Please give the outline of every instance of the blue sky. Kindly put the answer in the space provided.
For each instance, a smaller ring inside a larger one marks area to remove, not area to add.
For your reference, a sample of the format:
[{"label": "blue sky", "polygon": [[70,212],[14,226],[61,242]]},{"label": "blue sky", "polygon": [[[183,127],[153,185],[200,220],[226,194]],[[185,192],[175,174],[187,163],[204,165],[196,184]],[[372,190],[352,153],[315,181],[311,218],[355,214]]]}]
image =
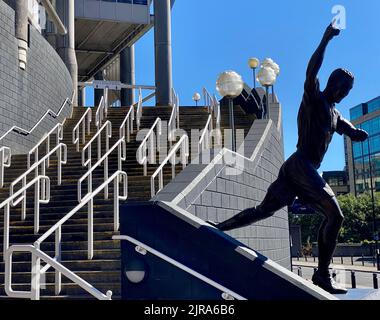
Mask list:
[{"label": "blue sky", "polygon": [[[319,43],[325,29],[334,16],[331,11],[334,5],[344,5],[347,16],[347,29],[342,31],[341,35],[333,40],[327,51],[324,64],[319,75],[323,89],[331,72],[338,67],[347,68],[356,75],[355,85],[349,96],[337,107],[345,117],[349,118],[349,108],[380,95],[380,87],[377,79],[380,72],[380,49],[378,16],[380,11],[380,1],[376,0],[309,0],[275,0],[267,1],[245,0],[177,0],[173,11],[172,24],[173,68],[173,81],[181,100],[181,105],[193,105],[191,98],[194,92],[200,92],[204,85],[211,92],[215,92],[215,84],[218,74],[225,70],[231,69],[241,74],[247,83],[252,84],[252,74],[247,65],[248,58],[254,56],[263,59],[270,56],[281,66],[281,73],[276,86],[276,91],[282,104],[283,114],[286,158],[294,151],[297,141],[297,114],[303,91],[303,85],[307,63]],[[136,82],[140,84],[154,84],[154,51],[152,30],[136,44]],[[321,171],[344,169],[343,137],[336,135],[321,167]]]}]

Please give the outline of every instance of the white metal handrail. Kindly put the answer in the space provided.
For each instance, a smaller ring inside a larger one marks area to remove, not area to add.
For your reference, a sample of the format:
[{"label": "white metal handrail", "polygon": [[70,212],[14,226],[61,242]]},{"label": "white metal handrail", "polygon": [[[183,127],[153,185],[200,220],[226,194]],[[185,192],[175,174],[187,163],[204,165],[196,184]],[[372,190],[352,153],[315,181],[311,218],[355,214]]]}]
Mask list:
[{"label": "white metal handrail", "polygon": [[[5,255],[6,251],[9,247],[10,223],[10,208],[17,206],[20,202],[19,200],[15,202],[14,200],[16,199],[30,188],[35,185],[34,193],[35,205],[35,218],[34,222],[35,232],[36,234],[36,225],[38,224],[38,220],[39,214],[36,214],[36,211],[39,211],[39,204],[43,203],[47,204],[50,200],[50,181],[49,177],[40,175],[35,178],[14,194],[0,204],[0,209],[4,208],[4,215],[3,238],[3,259],[5,259]],[[45,193],[41,194],[40,189],[42,182],[48,187],[45,189]]]},{"label": "white metal handrail", "polygon": [[104,96],[102,96],[102,97],[95,115],[95,123],[98,130],[102,126],[103,120],[107,118],[108,112],[108,88],[105,88],[104,91]]},{"label": "white metal handrail", "polygon": [[203,96],[205,104],[205,107],[207,107],[209,113],[212,113],[212,106],[213,100],[211,95],[206,88],[204,88],[202,89],[203,93]]},{"label": "white metal handrail", "polygon": [[[160,140],[162,133],[162,123],[161,118],[158,117],[151,128],[146,135],[139,147],[137,151],[137,157],[138,163],[144,166],[144,176],[147,176],[147,170],[148,156],[150,164],[155,162],[156,152],[160,145]],[[154,131],[157,127],[157,136],[155,136]],[[155,147],[155,141],[156,139],[157,149]],[[149,143],[149,148],[147,147],[147,143]]]},{"label": "white metal handrail", "polygon": [[[102,133],[105,132],[105,142],[106,152],[108,152],[109,148],[109,140],[112,136],[112,125],[110,121],[106,121],[102,127],[92,138],[86,145],[83,149],[82,152],[82,166],[89,166],[89,168],[91,168],[92,156],[92,145],[95,140],[97,140],[97,159],[100,160],[101,156],[101,143]],[[86,158],[86,150],[87,152],[87,161]]]},{"label": "white metal handrail", "polygon": [[[88,179],[88,191],[86,195],[91,194],[92,190],[92,175],[95,170],[102,165],[104,169],[104,180],[107,181],[109,173],[108,170],[108,165],[109,157],[117,147],[118,151],[118,170],[122,172],[122,161],[126,161],[126,145],[124,139],[119,139],[107,152],[107,153],[102,156],[95,165],[88,170],[87,173],[82,176],[78,181],[78,202],[81,202],[82,198],[82,194],[81,190],[82,182]],[[104,198],[108,200],[108,186],[106,185],[104,193]]]},{"label": "white metal handrail", "polygon": [[[55,241],[56,243],[56,256],[60,258],[61,244],[61,231],[62,225],[66,222],[82,208],[88,204],[93,203],[94,198],[102,191],[113,182],[114,184],[114,224],[118,226],[116,232],[119,228],[119,201],[121,200],[125,201],[128,196],[128,180],[127,173],[123,171],[116,171],[112,176],[94,191],[91,193],[86,195],[77,206],[73,209],[63,218],[53,226],[34,243],[35,247],[40,247],[41,243],[54,234],[56,235]],[[89,211],[88,224],[88,259],[93,259],[93,243],[94,239],[93,230],[93,210]],[[121,196],[119,186],[120,182],[124,183],[122,188],[123,192]]]},{"label": "white metal handrail", "polygon": [[173,87],[172,90],[172,96],[173,106],[171,116],[168,125],[168,140],[170,143],[174,142],[176,137],[175,133],[177,129],[179,129],[180,112],[179,111],[179,98],[174,89]]},{"label": "white metal handrail", "polygon": [[136,114],[136,118],[137,130],[140,130],[140,127],[142,115],[142,107],[143,101],[142,96],[142,92],[141,88],[139,88],[138,93],[138,100]]},{"label": "white metal handrail", "polygon": [[231,300],[235,299],[240,300],[247,300],[247,299],[231,290],[225,287],[203,275],[160,252],[141,242],[129,236],[123,235],[118,236],[113,236],[114,240],[126,241],[130,242],[136,246],[135,251],[143,255],[144,255],[148,252],[167,262],[184,271],[199,279],[217,289],[222,292],[222,298],[226,300]]},{"label": "white metal handrail", "polygon": [[11,159],[12,155],[11,150],[9,147],[1,147],[0,150],[0,188],[3,188],[4,184],[4,169],[5,167],[9,168],[11,165]]},{"label": "white metal handrail", "polygon": [[155,189],[155,178],[159,175],[159,189],[157,192],[161,191],[163,188],[163,170],[170,160],[172,167],[172,180],[175,176],[176,154],[179,149],[181,153],[181,162],[184,170],[186,168],[187,162],[189,155],[189,140],[187,135],[183,135],[181,138],[171,150],[166,158],[152,176],[151,179],[151,195],[153,198],[156,194]]},{"label": "white metal handrail", "polygon": [[[27,185],[27,179],[28,175],[34,172],[35,178],[40,175],[39,170],[40,165],[41,167],[41,175],[46,176],[46,167],[47,159],[57,152],[58,157],[57,166],[57,175],[58,185],[61,185],[62,181],[62,164],[67,164],[67,145],[61,143],[54,148],[46,155],[37,162],[32,165],[28,170],[15,180],[12,183],[10,187],[10,197],[13,197],[14,194],[19,194],[14,192],[15,186],[22,182],[22,189]],[[26,219],[26,191],[24,191],[20,197],[15,201],[13,200],[16,198],[12,198],[12,206],[22,202],[21,217],[23,221]],[[35,231],[38,232],[39,228],[39,218],[35,216],[36,223],[35,227]],[[46,188],[45,183],[42,183],[41,188],[42,195],[47,191],[44,189]],[[39,216],[39,211],[35,211],[34,214]]]},{"label": "white metal handrail", "polygon": [[210,140],[212,137],[213,130],[213,126],[212,115],[210,114],[207,122],[204,129],[202,130],[202,134],[198,144],[198,153],[199,155],[202,151],[207,149],[210,148]]},{"label": "white metal handrail", "polygon": [[0,137],[0,141],[1,141],[8,135],[12,132],[15,132],[22,135],[27,136],[31,134],[40,124],[45,118],[48,114],[49,115],[54,118],[54,119],[58,117],[64,109],[64,106],[67,104],[72,105],[75,93],[75,91],[74,91],[70,101],[70,98],[66,98],[64,102],[61,106],[57,113],[50,109],[47,110],[44,114],[30,130],[28,130],[21,128],[17,126],[13,126],[5,133]]},{"label": "white metal handrail", "polygon": [[221,115],[220,108],[220,104],[215,94],[212,99],[213,100],[212,111],[215,119],[216,129],[219,130],[220,130],[220,123]]},{"label": "white metal handrail", "polygon": [[[56,295],[59,295],[61,288],[61,276],[63,275],[99,300],[111,300],[112,296],[112,291],[108,290],[106,296],[98,290],[92,285],[71,271],[60,263],[58,259],[49,256],[38,248],[32,245],[13,245],[6,251],[5,270],[5,291],[8,296],[14,298],[37,300],[40,300],[41,279],[41,275],[47,271],[46,267],[41,268],[41,263],[45,262],[47,266],[51,267],[55,269],[55,287]],[[12,260],[14,252],[19,252],[30,253],[32,257],[31,264],[32,264],[31,273],[31,291],[14,291],[12,288]]]},{"label": "white metal handrail", "polygon": [[82,144],[86,143],[85,142],[86,130],[88,136],[91,132],[90,131],[90,124],[92,120],[92,109],[88,108],[72,131],[72,143],[76,145],[76,149],[79,153],[80,133],[80,126],[82,126]]},{"label": "white metal handrail", "polygon": [[[31,157],[34,153],[34,163],[39,161],[39,148],[40,148],[42,144],[46,143],[46,153],[50,153],[50,144],[51,136],[56,133],[56,145],[58,145],[63,138],[63,125],[59,123],[36,144],[29,152],[27,158],[27,168],[30,168],[31,164]],[[49,169],[50,163],[50,158],[48,158],[47,161],[47,166]]]},{"label": "white metal handrail", "polygon": [[133,132],[134,131],[134,127],[133,123],[135,119],[134,107],[133,104],[130,108],[130,109],[123,121],[120,127],[119,132],[120,133],[119,135],[120,139],[124,138],[129,144],[130,140],[130,136]]}]

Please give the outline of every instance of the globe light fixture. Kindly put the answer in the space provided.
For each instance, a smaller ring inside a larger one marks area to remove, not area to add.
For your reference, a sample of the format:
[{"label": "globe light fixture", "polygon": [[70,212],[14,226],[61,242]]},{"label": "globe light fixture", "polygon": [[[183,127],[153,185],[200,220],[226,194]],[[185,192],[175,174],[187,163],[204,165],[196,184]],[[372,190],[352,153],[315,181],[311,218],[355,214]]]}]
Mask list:
[{"label": "globe light fixture", "polygon": [[201,100],[201,96],[197,91],[193,96],[192,98],[194,102],[195,100],[196,106],[198,106],[198,102]]},{"label": "globe light fixture", "polygon": [[[279,76],[280,72],[280,68],[278,64],[274,62],[271,58],[266,58],[262,63],[262,67],[268,67],[274,70],[274,71],[276,75],[276,79]],[[272,85],[272,102],[274,102],[274,85]]]},{"label": "globe light fixture", "polygon": [[276,74],[274,70],[270,67],[269,66],[265,66],[260,69],[260,70],[258,74],[257,79],[262,86],[266,88],[266,107],[265,114],[268,119],[270,117],[269,102],[269,87],[274,85],[274,84],[276,80]]},{"label": "globe light fixture", "polygon": [[137,284],[143,281],[146,275],[145,266],[144,262],[141,260],[130,260],[126,265],[124,272],[126,277],[131,283],[136,284]]},{"label": "globe light fixture", "polygon": [[232,131],[232,151],[236,151],[235,127],[234,122],[234,110],[233,99],[237,97],[242,93],[244,84],[242,77],[234,71],[229,70],[222,73],[219,76],[216,83],[216,88],[220,95],[228,100],[229,106],[229,117],[230,127]]},{"label": "globe light fixture", "polygon": [[258,58],[250,58],[248,61],[249,68],[250,67],[253,71],[253,87],[256,88],[256,70],[260,64],[260,62]]}]

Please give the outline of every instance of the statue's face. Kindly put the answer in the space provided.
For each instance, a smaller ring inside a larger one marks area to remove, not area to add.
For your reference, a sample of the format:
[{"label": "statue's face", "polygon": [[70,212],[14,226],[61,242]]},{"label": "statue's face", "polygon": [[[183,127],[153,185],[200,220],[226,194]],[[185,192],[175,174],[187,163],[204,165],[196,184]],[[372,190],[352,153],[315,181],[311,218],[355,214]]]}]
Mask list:
[{"label": "statue's face", "polygon": [[353,87],[353,81],[347,80],[343,80],[338,82],[337,82],[336,86],[334,89],[334,102],[336,103],[340,103],[349,93]]}]

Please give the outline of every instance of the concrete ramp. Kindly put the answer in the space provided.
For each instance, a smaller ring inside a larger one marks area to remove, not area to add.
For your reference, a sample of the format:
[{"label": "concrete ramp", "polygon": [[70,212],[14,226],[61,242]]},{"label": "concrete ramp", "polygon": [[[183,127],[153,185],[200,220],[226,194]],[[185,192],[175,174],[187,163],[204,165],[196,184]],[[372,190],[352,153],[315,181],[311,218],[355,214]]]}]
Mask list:
[{"label": "concrete ramp", "polygon": [[[121,234],[133,238],[150,247],[245,298],[251,300],[334,300],[338,299],[270,260],[177,206],[164,202],[130,202],[121,207]],[[194,299],[199,300],[215,300],[222,299],[222,292],[192,275],[148,252],[144,255],[137,252],[136,245],[128,241],[122,241],[122,299],[143,300],[169,299],[178,300]],[[127,279],[126,271],[138,274],[146,274],[141,282],[133,283]]]}]

